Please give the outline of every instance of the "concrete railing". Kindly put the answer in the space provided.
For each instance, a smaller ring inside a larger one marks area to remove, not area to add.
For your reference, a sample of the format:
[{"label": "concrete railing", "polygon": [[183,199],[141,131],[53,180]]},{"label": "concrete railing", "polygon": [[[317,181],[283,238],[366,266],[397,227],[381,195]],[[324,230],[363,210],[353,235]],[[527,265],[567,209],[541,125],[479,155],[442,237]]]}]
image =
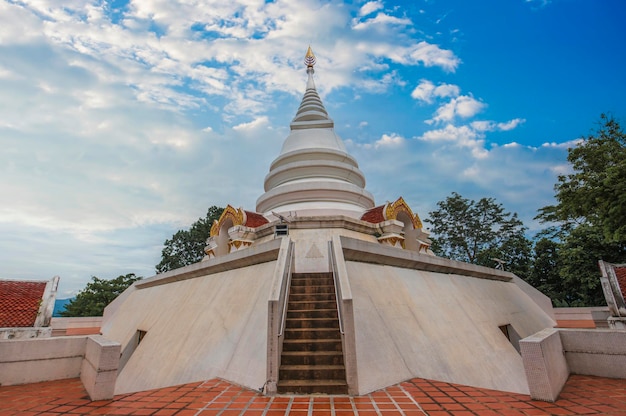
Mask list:
[{"label": "concrete railing", "polygon": [[341,311],[339,318],[341,321],[342,332],[341,334],[345,368],[349,394],[355,395],[358,394],[358,378],[356,358],[356,345],[353,300],[352,293],[342,249],[341,240],[339,236],[334,236],[329,245],[331,263],[331,267],[335,284],[339,311]]},{"label": "concrete railing", "polygon": [[109,340],[99,335],[87,337],[84,358],[81,366],[80,379],[92,400],[100,400],[109,399],[114,396],[115,384],[119,363],[121,347],[119,343]]},{"label": "concrete railing", "polygon": [[80,377],[85,388],[92,400],[112,399],[116,377],[120,352],[120,344],[106,340],[103,336],[95,335],[93,336],[75,336],[51,338],[0,341],[0,385],[15,385]]},{"label": "concrete railing", "polygon": [[589,375],[612,378],[626,379],[626,331],[622,331],[595,329],[564,329],[548,328],[520,341],[521,352],[531,397],[534,399],[552,402],[556,401],[569,375],[574,374]]},{"label": "concrete railing", "polygon": [[282,237],[282,240],[274,273],[271,290],[268,302],[267,357],[267,378],[264,386],[266,394],[275,394],[277,391],[277,385],[282,349],[282,328],[284,324],[286,303],[288,299],[288,293],[294,254],[294,244],[289,237]]},{"label": "concrete railing", "polygon": [[554,328],[547,328],[520,341],[520,351],[522,356],[530,394],[533,399],[553,402],[555,402],[569,376],[569,370],[564,353],[559,330]]}]

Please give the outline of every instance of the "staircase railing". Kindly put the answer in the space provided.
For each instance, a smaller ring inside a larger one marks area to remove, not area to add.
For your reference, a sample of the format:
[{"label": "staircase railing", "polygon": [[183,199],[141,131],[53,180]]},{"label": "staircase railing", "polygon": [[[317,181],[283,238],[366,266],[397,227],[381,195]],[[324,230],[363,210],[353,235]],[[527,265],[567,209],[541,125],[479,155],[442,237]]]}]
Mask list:
[{"label": "staircase railing", "polygon": [[337,302],[337,306],[344,358],[344,362],[349,394],[359,394],[356,357],[355,320],[354,313],[352,292],[342,248],[341,236],[335,235],[329,243],[329,260],[335,286]]},{"label": "staircase railing", "polygon": [[343,308],[341,300],[342,299],[341,292],[341,287],[338,283],[338,277],[337,264],[333,248],[333,241],[328,241],[329,249],[329,255],[330,267],[332,272],[335,289],[335,295],[337,308],[340,333],[343,335],[345,334],[343,327]]},{"label": "staircase railing", "polygon": [[268,303],[268,323],[267,334],[268,338],[267,349],[268,364],[267,365],[267,377],[266,381],[260,390],[268,394],[275,394],[277,390],[277,384],[282,351],[282,338],[285,324],[289,289],[291,282],[291,277],[294,253],[294,243],[288,236],[280,238],[282,240],[276,267],[272,281],[272,288]]},{"label": "staircase railing", "polygon": [[290,241],[287,258],[287,262],[282,280],[283,284],[281,288],[282,308],[280,329],[277,337],[281,337],[283,336],[286,320],[286,316],[288,308],[289,289],[291,285],[292,270],[293,258],[294,255],[293,250],[294,243]]}]

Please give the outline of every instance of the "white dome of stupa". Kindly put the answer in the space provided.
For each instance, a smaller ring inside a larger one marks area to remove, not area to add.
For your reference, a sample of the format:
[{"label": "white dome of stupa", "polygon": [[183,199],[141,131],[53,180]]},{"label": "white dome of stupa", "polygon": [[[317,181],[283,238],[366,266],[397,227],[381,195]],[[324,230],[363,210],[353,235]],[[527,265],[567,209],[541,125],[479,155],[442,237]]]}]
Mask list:
[{"label": "white dome of stupa", "polygon": [[354,158],[347,153],[344,143],[334,130],[334,122],[330,119],[318,94],[313,79],[315,58],[309,46],[305,59],[308,77],[306,89],[302,102],[290,126],[291,131],[284,143],[279,155],[272,163],[264,182],[265,193],[257,200],[256,211],[267,215],[278,213],[295,216],[312,215],[346,215],[358,218],[367,210],[375,206],[372,194],[365,190],[365,178]]}]

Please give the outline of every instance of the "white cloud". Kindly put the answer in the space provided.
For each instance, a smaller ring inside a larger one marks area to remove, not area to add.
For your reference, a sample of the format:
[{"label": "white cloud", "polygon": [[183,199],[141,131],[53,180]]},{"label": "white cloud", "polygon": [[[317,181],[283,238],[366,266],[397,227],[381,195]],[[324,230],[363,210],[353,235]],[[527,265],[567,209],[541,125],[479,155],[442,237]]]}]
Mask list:
[{"label": "white cloud", "polygon": [[464,95],[452,99],[447,103],[438,108],[433,118],[429,122],[449,122],[457,118],[468,118],[472,117],[483,110],[487,106],[482,102],[477,100],[470,96],[465,96]]},{"label": "white cloud", "polygon": [[405,18],[400,18],[383,13],[379,13],[374,17],[360,22],[356,22],[351,28],[358,31],[364,30],[370,28],[377,28],[383,26],[392,25],[407,26],[412,25],[411,19]]},{"label": "white cloud", "polygon": [[259,127],[267,126],[269,121],[267,116],[262,116],[250,122],[240,124],[233,127],[233,130],[238,131],[251,131],[261,128]]},{"label": "white cloud", "polygon": [[515,129],[518,126],[526,121],[525,119],[517,118],[504,123],[499,123],[497,124],[497,128],[502,131],[507,131]]},{"label": "white cloud", "polygon": [[443,83],[437,86],[435,86],[430,80],[421,80],[419,85],[415,88],[411,94],[411,97],[417,100],[431,104],[435,98],[457,97],[460,93],[460,88],[455,85]]},{"label": "white cloud", "polygon": [[572,140],[560,143],[555,142],[545,143],[542,144],[541,147],[548,148],[554,148],[567,149],[575,147],[579,145],[585,141],[581,139],[574,139],[576,140]]},{"label": "white cloud", "polygon": [[394,147],[399,146],[403,144],[405,140],[402,136],[395,134],[387,135],[389,134],[383,134],[381,138],[375,142],[374,148],[387,147]]},{"label": "white cloud", "polygon": [[359,15],[362,16],[366,16],[374,12],[383,8],[384,7],[382,1],[369,1],[362,6],[359,11]]}]

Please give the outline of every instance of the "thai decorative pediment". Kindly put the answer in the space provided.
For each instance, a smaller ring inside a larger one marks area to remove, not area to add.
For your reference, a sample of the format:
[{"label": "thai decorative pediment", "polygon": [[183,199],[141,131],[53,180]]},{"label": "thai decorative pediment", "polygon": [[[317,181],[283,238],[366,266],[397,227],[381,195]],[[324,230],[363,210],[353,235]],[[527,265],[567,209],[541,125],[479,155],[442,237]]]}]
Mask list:
[{"label": "thai decorative pediment", "polygon": [[245,226],[251,228],[255,228],[268,223],[269,221],[261,214],[254,212],[246,211],[241,208],[236,209],[230,205],[227,205],[219,219],[214,221],[210,231],[210,237],[218,236],[223,225],[229,220],[233,222],[231,227],[238,226]]},{"label": "thai decorative pediment", "polygon": [[404,198],[400,197],[395,202],[391,203],[387,202],[385,206],[384,214],[386,220],[397,220],[400,213],[403,212],[407,214],[411,220],[414,229],[419,230],[422,226],[422,222],[417,214],[413,214],[413,212],[409,206],[404,200]]},{"label": "thai decorative pediment", "polygon": [[388,202],[384,205],[377,206],[367,211],[361,216],[361,220],[376,224],[386,221],[393,220],[397,220],[404,223],[406,221],[398,219],[398,214],[405,213],[410,220],[413,226],[413,228],[417,230],[423,227],[422,223],[418,215],[413,213],[411,209],[401,196],[394,203]]},{"label": "thai decorative pediment", "polygon": [[227,221],[232,220],[232,226],[244,225],[246,221],[246,216],[245,211],[241,208],[237,209],[233,207],[229,203],[218,220],[215,220],[211,228],[210,232],[210,236],[213,237],[218,236],[223,224]]},{"label": "thai decorative pediment", "polygon": [[421,221],[418,215],[413,213],[409,206],[401,196],[395,202],[386,204],[383,211],[384,213],[385,220],[398,220],[398,214],[404,212],[411,219],[414,229],[421,229],[423,226]]}]

